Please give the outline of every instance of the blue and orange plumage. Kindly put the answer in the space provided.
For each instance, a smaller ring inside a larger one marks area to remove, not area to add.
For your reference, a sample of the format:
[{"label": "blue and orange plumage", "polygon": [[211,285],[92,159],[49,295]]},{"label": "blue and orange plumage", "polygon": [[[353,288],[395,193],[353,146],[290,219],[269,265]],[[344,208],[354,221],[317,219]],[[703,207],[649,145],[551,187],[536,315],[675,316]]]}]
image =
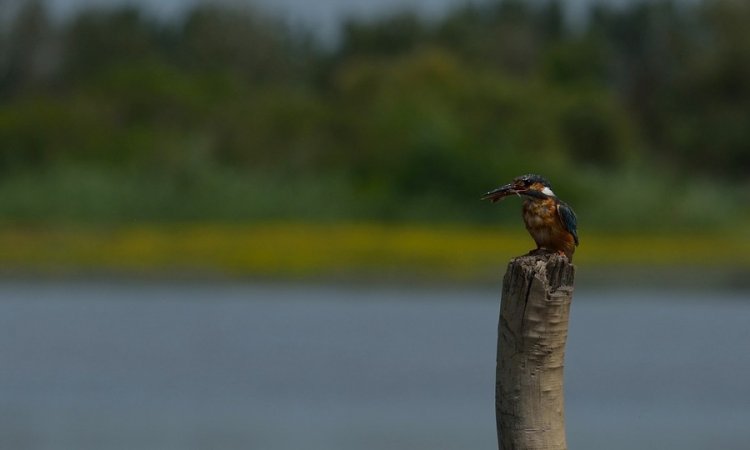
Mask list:
[{"label": "blue and orange plumage", "polygon": [[557,198],[552,190],[549,182],[539,175],[527,174],[516,178],[510,183],[483,194],[482,199],[488,199],[494,203],[512,195],[517,195],[524,198],[523,210],[523,217],[526,228],[534,240],[538,249],[548,250],[566,255],[571,262],[578,242],[577,219],[573,210],[565,203]]}]

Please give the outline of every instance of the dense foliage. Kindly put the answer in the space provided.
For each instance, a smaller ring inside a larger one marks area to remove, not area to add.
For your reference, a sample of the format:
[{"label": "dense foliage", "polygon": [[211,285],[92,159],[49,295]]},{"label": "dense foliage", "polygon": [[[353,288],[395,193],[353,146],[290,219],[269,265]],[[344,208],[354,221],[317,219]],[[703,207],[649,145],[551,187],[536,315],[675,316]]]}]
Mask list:
[{"label": "dense foliage", "polygon": [[242,220],[271,218],[486,221],[517,215],[516,208],[489,208],[477,201],[480,193],[524,172],[540,172],[552,179],[558,193],[575,206],[583,224],[630,228],[716,225],[746,218],[750,156],[750,3],[726,0],[679,7],[667,2],[639,4],[622,9],[593,7],[583,25],[569,27],[557,0],[530,7],[526,2],[510,0],[457,9],[443,19],[429,22],[408,14],[343,24],[340,44],[331,49],[319,45],[310,37],[251,11],[201,5],[167,24],[132,9],[86,10],[64,23],[53,22],[41,2],[26,2],[0,34],[0,216],[10,221]]}]

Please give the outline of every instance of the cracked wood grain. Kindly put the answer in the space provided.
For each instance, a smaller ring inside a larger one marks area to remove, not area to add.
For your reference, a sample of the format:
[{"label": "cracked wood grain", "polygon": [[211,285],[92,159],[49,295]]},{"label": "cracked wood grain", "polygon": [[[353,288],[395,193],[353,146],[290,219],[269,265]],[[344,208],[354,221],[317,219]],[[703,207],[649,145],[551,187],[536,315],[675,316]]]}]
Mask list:
[{"label": "cracked wood grain", "polygon": [[498,328],[497,364],[496,373],[496,414],[499,450],[566,450],[563,385],[563,369],[565,346],[568,330],[568,319],[573,291],[575,268],[565,257],[555,254],[536,254],[514,258],[509,264],[504,280]]}]

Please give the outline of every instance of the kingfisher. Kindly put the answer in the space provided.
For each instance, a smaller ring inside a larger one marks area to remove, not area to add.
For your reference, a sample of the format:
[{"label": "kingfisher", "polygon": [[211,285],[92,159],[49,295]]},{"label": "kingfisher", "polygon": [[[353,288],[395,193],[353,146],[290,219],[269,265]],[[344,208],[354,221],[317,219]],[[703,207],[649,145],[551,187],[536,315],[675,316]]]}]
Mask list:
[{"label": "kingfisher", "polygon": [[572,262],[573,253],[579,242],[577,232],[577,219],[573,210],[565,203],[556,197],[549,182],[540,175],[528,174],[517,177],[510,183],[489,191],[482,196],[482,200],[490,200],[493,204],[509,196],[515,195],[524,198],[522,213],[525,226],[537,245],[537,251],[550,251],[565,255]]}]

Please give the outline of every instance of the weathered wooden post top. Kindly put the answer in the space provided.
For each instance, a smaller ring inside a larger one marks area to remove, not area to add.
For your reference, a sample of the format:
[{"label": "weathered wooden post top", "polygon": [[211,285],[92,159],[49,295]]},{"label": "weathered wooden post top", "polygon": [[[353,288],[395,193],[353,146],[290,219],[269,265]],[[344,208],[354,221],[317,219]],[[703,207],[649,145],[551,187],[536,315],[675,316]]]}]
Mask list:
[{"label": "weathered wooden post top", "polygon": [[496,415],[499,450],[567,450],[565,430],[563,384],[563,366],[570,308],[573,291],[575,269],[567,257],[554,253],[536,253],[511,259],[504,279],[498,329],[496,380]]}]

